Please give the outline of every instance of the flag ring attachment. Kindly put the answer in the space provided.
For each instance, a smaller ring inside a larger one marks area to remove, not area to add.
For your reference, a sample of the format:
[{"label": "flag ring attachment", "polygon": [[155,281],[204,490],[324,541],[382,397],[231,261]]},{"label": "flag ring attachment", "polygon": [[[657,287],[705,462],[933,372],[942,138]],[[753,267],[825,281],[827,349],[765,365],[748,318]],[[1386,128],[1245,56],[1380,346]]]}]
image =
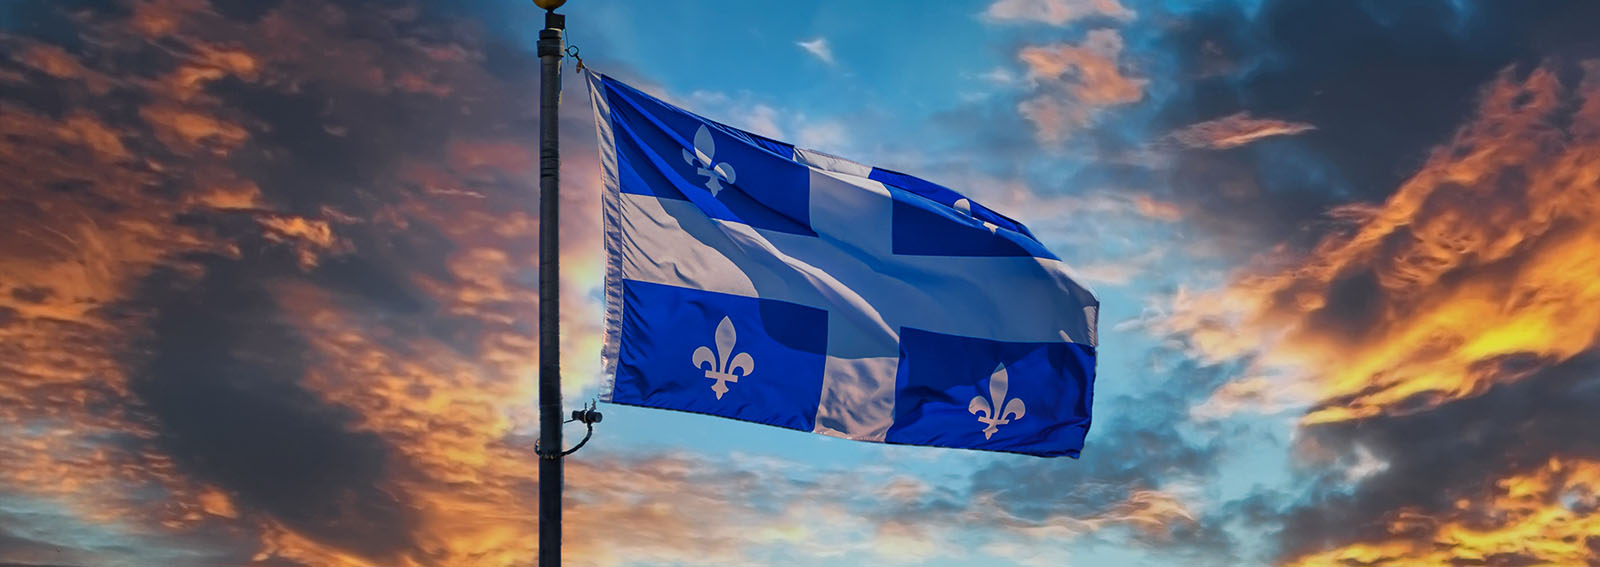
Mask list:
[{"label": "flag ring attachment", "polygon": [[567,55],[576,61],[576,66],[575,70],[578,72],[582,72],[586,70],[585,66],[582,59],[579,55],[579,48],[575,45],[568,45],[565,51]]}]

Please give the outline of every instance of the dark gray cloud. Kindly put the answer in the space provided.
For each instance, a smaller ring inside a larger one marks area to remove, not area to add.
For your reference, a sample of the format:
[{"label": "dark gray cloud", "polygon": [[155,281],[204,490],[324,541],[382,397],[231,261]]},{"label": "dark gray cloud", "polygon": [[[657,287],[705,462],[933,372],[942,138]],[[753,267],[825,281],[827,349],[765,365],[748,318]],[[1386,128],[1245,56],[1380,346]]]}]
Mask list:
[{"label": "dark gray cloud", "polygon": [[[419,439],[373,429],[371,411],[332,397],[325,389],[380,381],[390,369],[341,366],[323,336],[307,336],[307,316],[349,308],[374,346],[368,357],[423,358],[422,368],[445,359],[505,355],[485,351],[506,335],[536,331],[497,321],[533,306],[511,301],[485,306],[496,322],[441,305],[466,285],[502,286],[496,266],[528,259],[532,176],[519,176],[530,159],[536,114],[523,104],[537,84],[526,51],[497,44],[498,77],[478,66],[486,39],[467,21],[421,21],[417,4],[287,2],[13,2],[0,9],[0,43],[0,110],[6,117],[1,215],[13,229],[1,238],[0,325],[30,341],[0,348],[5,370],[24,369],[43,377],[20,395],[6,384],[0,425],[51,430],[109,457],[59,482],[64,487],[37,486],[47,503],[112,494],[102,513],[146,530],[136,536],[229,549],[225,562],[240,563],[265,547],[269,564],[298,564],[335,552],[395,564],[439,551],[419,549],[422,502],[409,487],[436,482],[416,465]],[[77,453],[52,445],[53,455],[0,470],[8,481],[49,475],[29,467],[77,465]],[[450,262],[469,247],[493,248],[486,276]],[[0,532],[0,559],[35,561],[25,542]],[[421,435],[471,429],[436,414]],[[93,535],[76,528],[61,541],[91,549]],[[454,384],[422,384],[427,375],[415,377],[417,398]],[[162,549],[129,550],[130,562],[161,557]],[[412,346],[434,340],[443,352],[424,355]],[[310,378],[317,371],[326,379],[319,392]],[[30,448],[0,447],[8,458]],[[473,369],[494,379],[498,368]]]},{"label": "dark gray cloud", "polygon": [[41,562],[46,561],[62,562],[56,567],[64,567],[64,563],[72,561],[72,557],[78,554],[76,550],[64,549],[54,544],[14,533],[6,528],[5,523],[16,523],[10,518],[0,518],[0,554],[13,558],[32,558],[42,563],[14,563],[0,560],[0,567],[54,567]]},{"label": "dark gray cloud", "polygon": [[1251,14],[1232,2],[1216,2],[1184,14],[1142,13],[1148,19],[1172,21],[1153,46],[1176,57],[1179,90],[1161,103],[1151,129],[1165,132],[1242,111],[1312,125],[1318,129],[1292,138],[1273,139],[1222,152],[1181,151],[1165,183],[1186,210],[1200,213],[1189,219],[1226,242],[1272,244],[1286,240],[1305,246],[1326,232],[1325,210],[1351,201],[1382,201],[1419,167],[1429,151],[1475,111],[1479,88],[1508,66],[1528,70],[1553,53],[1595,48],[1596,36],[1576,22],[1600,19],[1600,4],[1572,2],[1537,3],[1400,1],[1306,2],[1267,0]]},{"label": "dark gray cloud", "polygon": [[392,448],[376,434],[354,431],[355,416],[350,410],[329,405],[299,384],[310,365],[307,341],[289,327],[267,287],[281,274],[294,273],[293,259],[248,258],[245,262],[200,260],[206,275],[193,283],[162,270],[148,278],[138,300],[155,311],[148,328],[150,339],[141,350],[149,358],[135,368],[130,385],[142,408],[157,422],[158,442],[192,478],[222,487],[248,511],[264,512],[311,537],[367,557],[387,558],[413,545],[409,537],[416,525],[407,493],[391,483],[396,464]]},{"label": "dark gray cloud", "polygon": [[1495,482],[1512,475],[1537,470],[1553,460],[1600,460],[1600,437],[1583,433],[1600,430],[1600,362],[1600,354],[1591,354],[1541,371],[1523,381],[1497,386],[1482,396],[1456,401],[1431,411],[1305,428],[1305,441],[1342,459],[1367,450],[1383,467],[1351,488],[1341,465],[1302,472],[1310,489],[1300,504],[1276,521],[1281,522],[1282,557],[1288,558],[1359,541],[1385,541],[1394,538],[1390,523],[1401,509],[1442,516],[1459,510],[1456,502],[1464,500],[1485,508],[1475,511],[1477,521],[1493,526],[1495,510],[1484,503],[1484,495],[1497,493]]}]

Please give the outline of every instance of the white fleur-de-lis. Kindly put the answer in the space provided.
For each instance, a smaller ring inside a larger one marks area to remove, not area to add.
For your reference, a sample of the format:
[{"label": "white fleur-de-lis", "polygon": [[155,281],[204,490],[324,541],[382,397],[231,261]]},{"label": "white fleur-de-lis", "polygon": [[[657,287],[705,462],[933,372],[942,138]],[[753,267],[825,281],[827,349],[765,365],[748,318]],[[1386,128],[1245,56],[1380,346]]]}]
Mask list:
[{"label": "white fleur-de-lis", "polygon": [[1008,377],[1004,364],[999,364],[990,378],[990,399],[986,400],[982,395],[975,396],[969,404],[969,412],[978,416],[978,421],[987,425],[983,431],[988,440],[998,431],[998,427],[1025,416],[1026,407],[1022,400],[1015,398],[1007,401]]},{"label": "white fleur-de-lis", "polygon": [[972,211],[972,205],[969,199],[963,198],[956,201],[952,206],[965,215],[979,222],[992,233],[995,233],[998,227],[994,224],[984,220],[978,219]]},{"label": "white fleur-de-lis", "polygon": [[724,316],[715,330],[714,341],[716,352],[714,356],[710,347],[704,346],[698,347],[692,354],[693,363],[698,368],[705,369],[705,377],[717,381],[711,387],[719,401],[728,390],[726,383],[730,382],[737,383],[741,376],[748,377],[753,371],[753,358],[747,353],[732,353],[736,339],[736,331],[730,319]]},{"label": "white fleur-de-lis", "polygon": [[694,145],[693,152],[687,149],[682,150],[682,156],[687,165],[696,166],[698,174],[707,177],[706,187],[711,191],[714,197],[723,189],[722,183],[735,183],[736,173],[733,167],[726,162],[718,163],[713,162],[716,149],[715,142],[709,130],[705,125],[701,125],[694,136]]}]

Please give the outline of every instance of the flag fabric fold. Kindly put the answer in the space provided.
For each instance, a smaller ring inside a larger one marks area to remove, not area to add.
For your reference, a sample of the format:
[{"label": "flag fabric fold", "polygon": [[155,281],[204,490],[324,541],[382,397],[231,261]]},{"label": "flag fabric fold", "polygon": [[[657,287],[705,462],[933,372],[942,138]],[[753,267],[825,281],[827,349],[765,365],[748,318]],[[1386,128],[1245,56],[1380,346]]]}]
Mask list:
[{"label": "flag fabric fold", "polygon": [[1077,457],[1089,427],[1096,352],[1097,300],[1025,226],[954,191],[915,177],[783,143],[697,116],[603,75],[587,72],[601,149],[605,241],[607,255],[605,373],[601,399],[614,403],[693,412],[856,440]]}]

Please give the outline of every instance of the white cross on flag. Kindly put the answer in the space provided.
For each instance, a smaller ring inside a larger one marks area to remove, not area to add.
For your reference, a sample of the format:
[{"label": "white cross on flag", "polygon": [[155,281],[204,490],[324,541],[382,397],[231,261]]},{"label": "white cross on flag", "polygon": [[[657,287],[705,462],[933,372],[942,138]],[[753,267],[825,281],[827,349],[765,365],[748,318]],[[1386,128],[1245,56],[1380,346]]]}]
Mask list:
[{"label": "white cross on flag", "polygon": [[1095,361],[1097,300],[1024,226],[945,187],[903,174],[792,146],[699,117],[604,76],[588,73],[605,177],[607,326],[604,401],[700,413],[858,440],[1077,457],[1089,426]]}]

